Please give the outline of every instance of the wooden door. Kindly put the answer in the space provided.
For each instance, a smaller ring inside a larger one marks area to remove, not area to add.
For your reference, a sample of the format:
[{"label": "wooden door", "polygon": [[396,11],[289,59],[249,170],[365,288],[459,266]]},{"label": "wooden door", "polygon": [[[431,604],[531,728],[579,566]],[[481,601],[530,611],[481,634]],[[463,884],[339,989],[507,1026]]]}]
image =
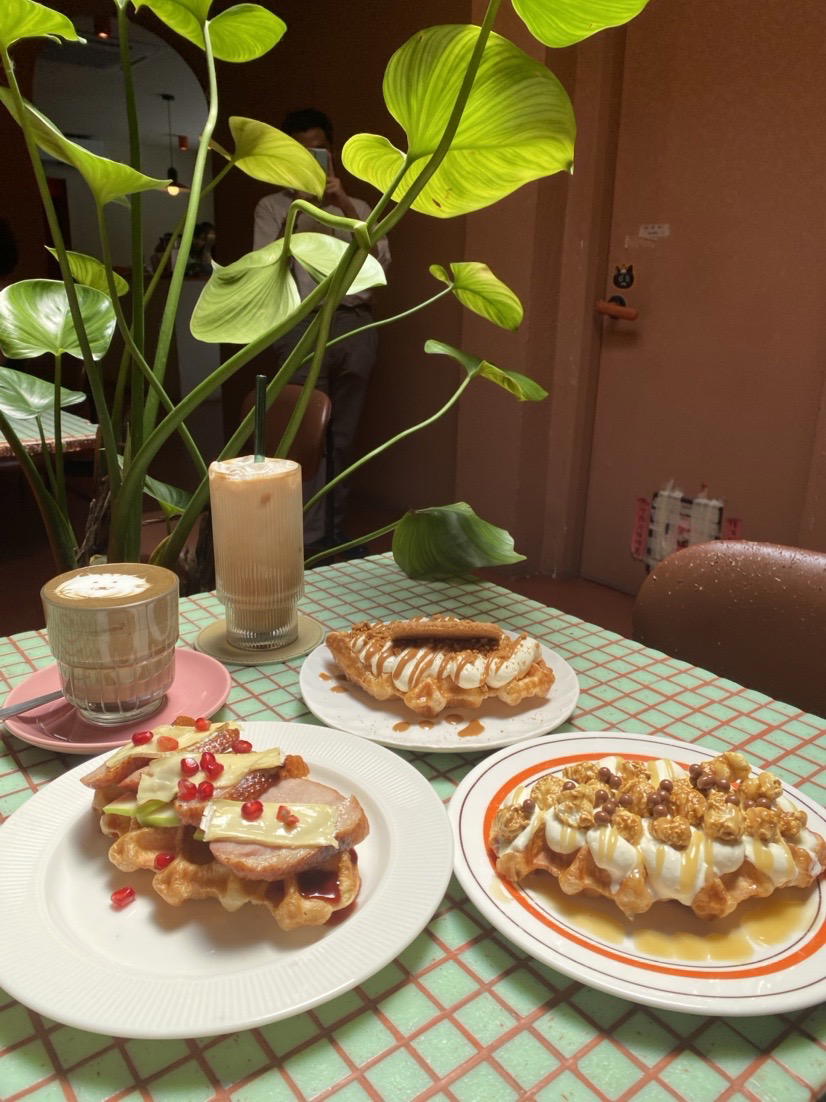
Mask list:
[{"label": "wooden door", "polygon": [[743,538],[795,544],[826,526],[807,514],[824,495],[812,493],[812,473],[826,447],[823,412],[826,359],[826,142],[823,123],[826,118],[826,6],[819,0],[725,0],[657,0],[628,28],[610,246],[605,277],[605,297],[616,292],[611,279],[617,265],[633,265],[634,285],[622,294],[640,311],[637,323],[602,320],[603,336],[581,570],[586,577],[635,593],[646,572],[629,552],[635,501],[674,480],[690,495],[707,483],[711,494],[725,499],[725,515],[741,518]]}]

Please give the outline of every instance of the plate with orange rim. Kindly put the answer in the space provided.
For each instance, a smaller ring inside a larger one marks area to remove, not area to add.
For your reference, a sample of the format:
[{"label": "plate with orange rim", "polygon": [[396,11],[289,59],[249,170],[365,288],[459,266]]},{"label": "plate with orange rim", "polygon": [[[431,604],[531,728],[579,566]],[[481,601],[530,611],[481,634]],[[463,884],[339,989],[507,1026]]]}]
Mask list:
[{"label": "plate with orange rim", "polygon": [[378,702],[356,685],[349,682],[324,644],[320,644],[304,661],[300,675],[300,689],[305,702],[314,714],[327,725],[397,749],[428,752],[473,753],[485,752],[552,731],[568,719],[576,707],[580,690],[578,678],[570,664],[557,653],[540,644],[542,657],[555,674],[555,680],[547,697],[527,699],[514,708],[496,699],[486,700],[480,708],[455,708],[434,719],[418,716],[397,699]]},{"label": "plate with orange rim", "polygon": [[[716,756],[699,746],[657,736],[611,731],[551,735],[505,748],[479,762],[460,783],[448,807],[455,840],[455,873],[470,899],[497,930],[535,959],[589,986],[629,1000],[661,1008],[705,1015],[761,1015],[791,1011],[818,1004],[826,997],[826,884],[822,878],[807,888],[782,888],[765,899],[746,900],[728,917],[708,922],[695,917],[689,908],[673,901],[655,903],[649,911],[630,920],[608,899],[564,895],[553,876],[537,871],[517,886],[497,876],[486,840],[496,812],[515,791],[578,761],[591,761],[614,755],[639,762],[667,758],[685,767]],[[784,795],[806,812],[810,829],[826,838],[826,811],[803,793],[784,784]]]}]

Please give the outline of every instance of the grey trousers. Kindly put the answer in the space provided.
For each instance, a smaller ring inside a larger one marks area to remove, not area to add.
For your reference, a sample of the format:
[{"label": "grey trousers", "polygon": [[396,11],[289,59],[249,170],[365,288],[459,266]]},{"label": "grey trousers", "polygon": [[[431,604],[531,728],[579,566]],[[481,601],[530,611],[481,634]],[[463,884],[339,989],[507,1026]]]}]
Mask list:
[{"label": "grey trousers", "polygon": [[[332,407],[327,456],[315,478],[304,485],[305,500],[312,496],[328,481],[347,467],[353,461],[356,436],[377,351],[377,331],[372,329],[341,341],[326,353],[316,386],[330,396]],[[304,540],[307,545],[326,539],[340,540],[343,536],[349,490],[344,483],[305,513]],[[374,318],[368,305],[338,307],[333,319],[329,337],[335,338],[369,324]],[[307,319],[272,346],[280,367],[311,321]],[[310,365],[305,363],[291,379],[299,384],[306,380]]]}]

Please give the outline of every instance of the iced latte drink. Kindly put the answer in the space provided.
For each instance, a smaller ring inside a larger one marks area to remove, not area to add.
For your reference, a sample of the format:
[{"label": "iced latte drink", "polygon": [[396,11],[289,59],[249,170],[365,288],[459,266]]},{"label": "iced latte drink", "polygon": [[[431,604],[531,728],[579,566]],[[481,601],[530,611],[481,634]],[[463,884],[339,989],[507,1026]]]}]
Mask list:
[{"label": "iced latte drink", "polygon": [[243,649],[277,648],[293,641],[297,636],[297,603],[303,592],[303,522],[300,466],[291,460],[268,458],[256,463],[252,455],[211,463],[209,475],[217,594],[225,607],[228,643]]}]

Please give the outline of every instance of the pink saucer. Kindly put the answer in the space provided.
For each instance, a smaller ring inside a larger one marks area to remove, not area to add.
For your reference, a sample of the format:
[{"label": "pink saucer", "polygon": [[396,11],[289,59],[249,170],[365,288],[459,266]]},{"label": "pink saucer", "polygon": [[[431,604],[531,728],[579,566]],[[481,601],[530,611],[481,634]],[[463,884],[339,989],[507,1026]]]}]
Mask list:
[{"label": "pink saucer", "polygon": [[[56,701],[3,721],[9,730],[20,739],[31,744],[67,754],[93,755],[124,744],[135,731],[171,722],[180,714],[209,717],[225,703],[231,686],[231,676],[222,664],[205,654],[186,648],[178,648],[176,652],[175,677],[164,704],[157,712],[141,720],[112,727],[96,726],[85,721],[67,701]],[[53,664],[35,671],[11,690],[4,703],[10,705],[60,688],[57,666]]]}]

